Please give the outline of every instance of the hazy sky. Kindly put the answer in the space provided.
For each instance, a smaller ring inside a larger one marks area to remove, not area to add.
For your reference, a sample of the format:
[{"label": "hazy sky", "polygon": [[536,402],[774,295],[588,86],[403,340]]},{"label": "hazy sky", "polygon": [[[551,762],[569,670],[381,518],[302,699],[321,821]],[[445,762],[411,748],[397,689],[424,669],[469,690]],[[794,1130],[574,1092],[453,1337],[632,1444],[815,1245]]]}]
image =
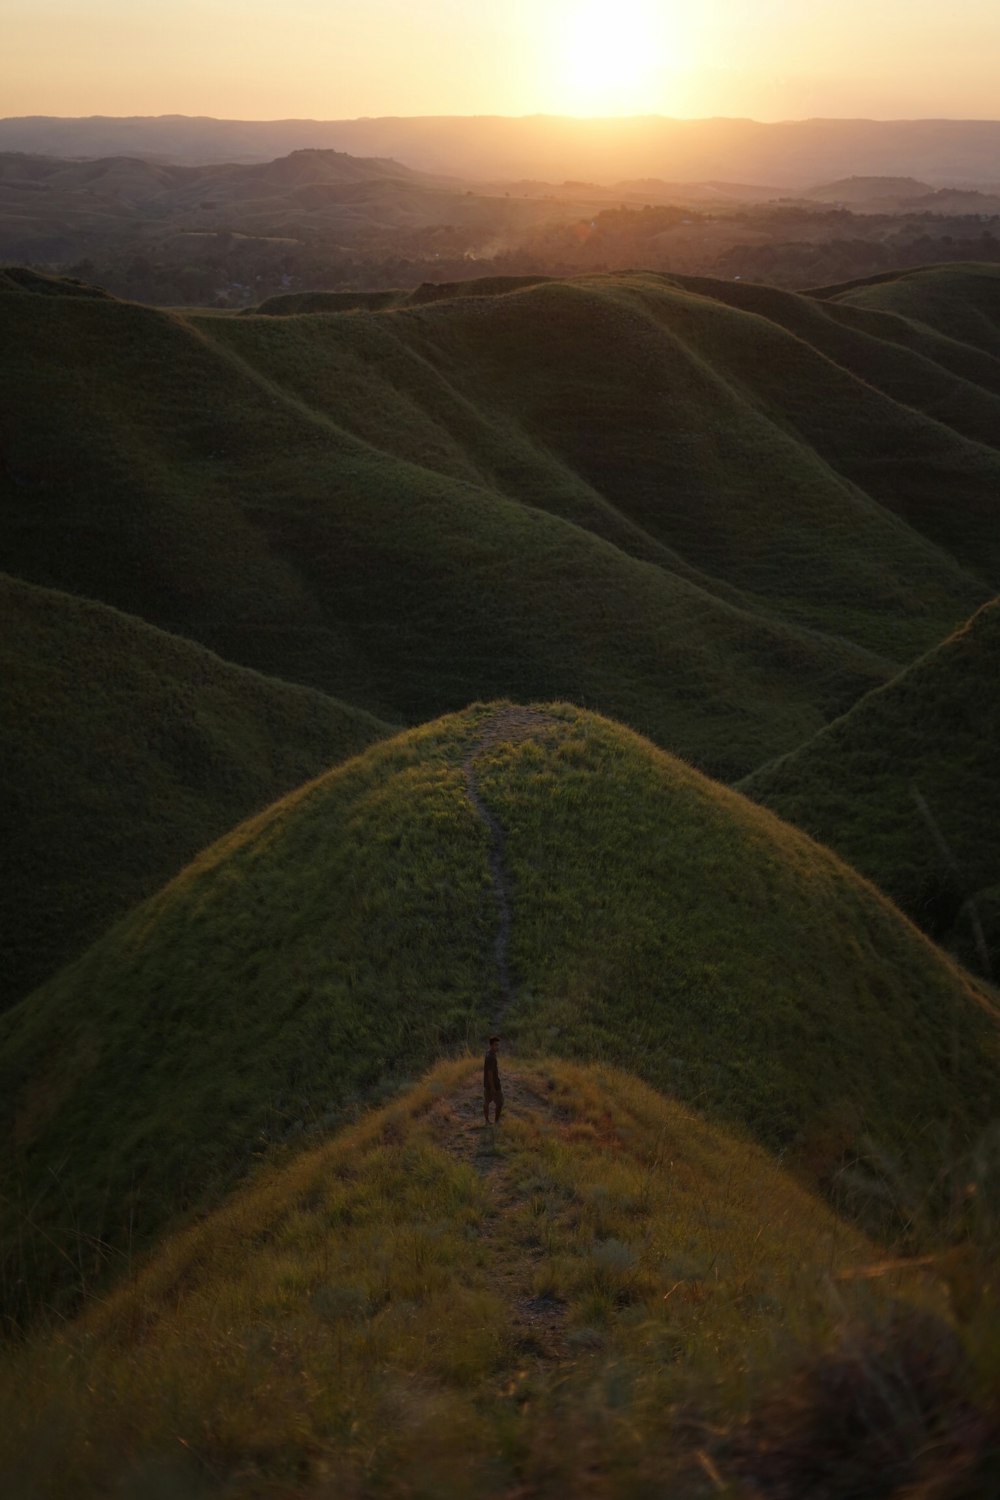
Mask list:
[{"label": "hazy sky", "polygon": [[180,0],[1,0],[0,114],[186,114],[250,118],[304,117],[335,118],[389,114],[659,113],[678,116],[737,115],[767,120],[816,116],[1000,118],[1000,0],[748,0],[502,0],[489,6],[466,0]]}]

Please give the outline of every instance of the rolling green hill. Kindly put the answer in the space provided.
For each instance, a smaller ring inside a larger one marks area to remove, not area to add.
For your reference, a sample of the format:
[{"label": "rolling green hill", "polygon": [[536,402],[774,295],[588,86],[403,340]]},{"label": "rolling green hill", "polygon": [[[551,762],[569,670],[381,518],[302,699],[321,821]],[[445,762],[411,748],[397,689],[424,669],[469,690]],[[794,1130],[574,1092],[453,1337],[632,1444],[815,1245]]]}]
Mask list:
[{"label": "rolling green hill", "polygon": [[[893,511],[905,502],[912,485],[887,463],[881,472],[875,458],[887,459],[885,435],[877,436],[871,425],[879,412],[897,429],[909,419],[900,408],[913,409],[936,424],[944,424],[977,443],[995,449],[1000,445],[1000,361],[961,341],[921,329],[895,314],[862,309],[819,292],[798,296],[749,282],[678,278],[684,286],[715,300],[780,328],[841,369],[839,399],[825,404],[809,401],[811,382],[807,382],[789,413],[802,433],[824,449],[832,466],[851,475]],[[753,362],[744,356],[733,368],[739,379],[757,388],[763,399],[782,401],[782,360],[773,371],[763,359]],[[951,267],[948,274],[959,293],[966,285],[975,286],[978,268]],[[876,397],[860,402],[850,400],[858,381],[889,399],[889,407]],[[731,357],[723,340],[715,340],[721,361]],[[761,329],[761,352],[775,333]],[[926,523],[933,528],[936,519],[928,510]]]},{"label": "rolling green hill", "polygon": [[[995,395],[979,387],[975,418],[951,428],[929,412],[942,401],[958,412],[968,382],[893,342],[877,349],[882,388],[837,359],[833,335],[810,345],[795,320],[826,318],[818,302],[787,295],[780,318],[732,305],[663,276],[626,275],[559,282],[424,289],[402,304],[280,317],[158,312],[106,298],[0,295],[0,331],[11,396],[3,415],[2,540],[9,570],[34,582],[101,599],[257,669],[317,687],[391,721],[417,722],[480,697],[572,698],[630,723],[713,774],[733,779],[807,739],[859,697],[939,639],[995,592],[1000,566],[993,515],[1000,479],[1000,454],[983,440]],[[919,386],[928,411],[905,404]]]},{"label": "rolling green hill", "polygon": [[[752,1145],[738,1140],[619,1072],[552,1061],[504,1065],[509,1111],[499,1131],[481,1127],[476,1071],[467,1059],[441,1065],[391,1106],[263,1176],[204,1222],[168,1241],[130,1285],[0,1364],[0,1483],[13,1500],[145,1495],[432,1496],[478,1497],[655,1494],[702,1498],[709,1472],[744,1497],[778,1467],[794,1493],[845,1497],[857,1472],[877,1472],[886,1498],[918,1480],[961,1476],[988,1489],[986,1424],[964,1387],[943,1285],[920,1267],[863,1280],[878,1252]],[[803,1360],[817,1378],[754,1426],[743,1425],[747,1408],[789,1385]],[[823,1436],[798,1452],[791,1400]],[[805,1488],[822,1453],[824,1490]]]},{"label": "rolling green hill", "polygon": [[77,279],[51,275],[31,268],[16,266],[0,267],[0,292],[34,296],[83,297],[101,300],[113,300],[110,294],[101,288],[89,285]]},{"label": "rolling green hill", "polygon": [[867,310],[894,314],[923,330],[929,330],[940,338],[964,343],[996,360],[1000,360],[1000,267],[983,265],[959,269],[958,275],[953,267],[938,266],[914,270],[855,284],[833,294],[838,303]]},{"label": "rolling green hill", "polygon": [[[752,605],[905,657],[928,622],[914,619],[916,594],[935,612],[956,582],[940,553],[946,548],[980,579],[1000,578],[995,496],[1000,400],[897,346],[849,337],[821,305],[807,298],[774,292],[769,316],[724,303],[731,285],[646,274],[518,284],[502,296],[497,282],[420,290],[378,324],[383,336],[362,346],[355,325],[341,319],[339,343],[351,345],[350,383],[363,386],[394,352],[383,335],[390,328],[397,346],[421,306],[428,309],[420,351],[438,374],[463,369],[462,395],[507,432],[504,451],[492,461],[510,463],[516,437],[545,444],[633,525],[631,534],[562,500],[561,510],[632,551],[669,565],[679,554],[702,584],[737,588]],[[266,359],[314,405],[327,405],[331,388],[316,349],[334,330],[297,318],[281,337],[249,319],[214,325],[259,365]],[[430,420],[454,430],[462,414],[442,405],[426,367],[395,377]],[[946,399],[962,418],[975,411],[974,428],[964,437],[942,424],[938,409]],[[380,415],[344,414],[370,442],[387,442]],[[844,344],[876,346],[856,372]],[[484,441],[465,412],[465,449]],[[554,510],[558,503],[549,480],[546,493],[527,497]],[[885,393],[872,389],[871,365],[881,362]],[[925,387],[925,413],[910,409],[916,385]],[[938,501],[946,484],[951,502],[948,522]],[[529,334],[528,319],[547,332],[541,341]],[[875,578],[894,592],[890,609]]]},{"label": "rolling green hill", "polygon": [[4,712],[0,737],[0,921],[4,934],[0,1008],[12,1003],[77,955],[127,909],[149,895],[205,846],[239,820],[391,731],[388,725],[312,690],[266,678],[105,606],[0,576],[0,671],[4,684]]},{"label": "rolling green hill", "polygon": [[793,1149],[814,1177],[828,1179],[866,1136],[925,1189],[945,1147],[954,1154],[986,1124],[995,1100],[998,1038],[995,1012],[961,975],[871,887],[819,845],[620,727],[572,708],[523,710],[477,707],[375,745],[226,836],[68,968],[0,1020],[0,1127],[12,1143],[1,1188],[7,1312],[21,1318],[41,1299],[77,1294],[181,1211],[210,1200],[269,1146],[314,1121],[333,1123],[352,1102],[399,1087],[440,1054],[482,1036],[496,1013],[519,1050],[614,1061],[770,1145]]},{"label": "rolling green hill", "polygon": [[1000,603],[994,603],[885,687],[866,696],[851,711],[798,750],[745,779],[740,789],[832,848],[881,887],[921,926],[988,975],[1000,973],[1000,928],[996,888],[1000,887],[1000,710],[995,689],[1000,671]]}]

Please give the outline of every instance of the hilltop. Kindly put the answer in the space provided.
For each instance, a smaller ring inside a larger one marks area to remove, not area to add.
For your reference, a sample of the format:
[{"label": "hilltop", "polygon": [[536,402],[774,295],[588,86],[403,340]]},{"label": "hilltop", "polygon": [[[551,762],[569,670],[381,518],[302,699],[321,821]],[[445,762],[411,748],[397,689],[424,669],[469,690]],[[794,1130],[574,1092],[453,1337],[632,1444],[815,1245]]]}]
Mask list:
[{"label": "hilltop", "polygon": [[832,848],[881,887],[922,927],[986,974],[1000,974],[1000,769],[997,762],[1000,716],[995,688],[1000,672],[1000,603],[994,603],[885,687],[865,696],[851,711],[798,750],[748,777],[739,788]]},{"label": "hilltop", "polygon": [[[714,775],[734,779],[796,746],[941,638],[996,592],[1000,559],[993,509],[1000,478],[1000,453],[987,441],[999,396],[891,340],[846,336],[842,310],[790,294],[768,313],[724,302],[722,286],[638,274],[432,288],[376,307],[313,302],[310,314],[233,316],[156,311],[106,298],[0,295],[0,326],[10,385],[1,486],[7,567],[31,582],[97,598],[258,670],[308,684],[391,722],[417,722],[485,696],[572,698],[628,722]],[[955,301],[988,278],[955,272]]]},{"label": "hilltop", "polygon": [[105,606],[0,576],[0,667],[5,689],[5,712],[0,737],[1,917],[6,942],[0,1008],[10,1004],[76,956],[130,907],[149,895],[205,846],[243,818],[393,730],[373,717],[314,691],[262,676]]},{"label": "hilltop", "polygon": [[976,1408],[936,1269],[906,1268],[865,1281],[878,1252],[755,1148],[614,1070],[547,1061],[503,1065],[510,1105],[500,1130],[482,1129],[475,1067],[466,1059],[441,1065],[389,1107],[262,1175],[201,1224],[167,1241],[125,1288],[0,1364],[0,1476],[8,1493],[80,1498],[116,1493],[477,1496],[668,1493],[690,1500],[709,1494],[708,1475],[749,1495],[777,1469],[791,1486],[806,1486],[818,1458],[810,1427],[820,1430],[825,1494],[848,1494],[852,1474],[877,1467],[887,1497],[915,1482],[947,1477],[985,1495],[991,1425]]},{"label": "hilltop", "polygon": [[334,1124],[353,1103],[401,1087],[435,1057],[484,1034],[495,1016],[518,1049],[614,1061],[734,1128],[792,1152],[814,1180],[829,1184],[867,1138],[925,1195],[939,1169],[943,1131],[954,1154],[987,1124],[995,1097],[998,1027],[991,1006],[881,895],[819,845],[620,727],[567,706],[523,711],[503,706],[475,708],[375,745],[232,832],[111,931],[82,958],[0,1019],[0,1119],[13,1145],[3,1176],[6,1312],[19,1320],[50,1298],[72,1297],[151,1241],[178,1213],[214,1200],[262,1152],[313,1122]]},{"label": "hilltop", "polygon": [[934,190],[927,184],[912,177],[890,176],[863,176],[854,175],[810,188],[802,196],[808,199],[839,204],[883,206],[888,202],[898,203],[930,194]]}]

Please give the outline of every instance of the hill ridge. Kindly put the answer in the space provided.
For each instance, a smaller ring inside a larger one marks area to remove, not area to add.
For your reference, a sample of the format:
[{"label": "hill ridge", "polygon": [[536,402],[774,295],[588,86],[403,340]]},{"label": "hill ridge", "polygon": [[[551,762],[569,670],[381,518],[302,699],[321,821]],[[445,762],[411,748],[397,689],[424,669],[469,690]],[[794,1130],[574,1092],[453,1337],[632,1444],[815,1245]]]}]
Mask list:
[{"label": "hill ridge", "polygon": [[739,782],[739,788],[833,848],[885,890],[909,916],[989,978],[1000,962],[1000,855],[995,832],[1000,825],[1000,784],[993,761],[998,727],[991,688],[1000,662],[1000,599],[986,605],[946,639],[888,683],[865,696],[810,741]]},{"label": "hill ridge", "polygon": [[[804,568],[780,571],[760,541],[740,548],[698,521],[697,495],[661,485],[644,514],[625,505],[617,534],[608,523],[613,513],[572,451],[549,459],[554,443],[511,405],[522,390],[524,306],[515,299],[485,299],[458,327],[446,303],[412,311],[405,325],[353,314],[337,320],[197,319],[81,299],[78,354],[88,351],[87,380],[67,360],[63,314],[47,316],[50,300],[3,298],[0,316],[37,355],[61,438],[42,452],[33,442],[28,390],[2,484],[11,497],[7,533],[14,568],[24,576],[104,599],[254,667],[322,688],[389,720],[416,721],[481,696],[581,697],[644,729],[720,775],[737,775],[805,736],[891,669],[886,648],[905,659],[938,609],[948,625],[979,601],[980,586],[950,561],[926,589],[926,544],[918,539],[893,588],[903,613],[886,612],[884,576],[879,583],[877,644],[873,618],[859,631],[855,563],[823,561],[812,599]],[[484,347],[516,357],[514,368],[484,369],[475,433],[445,400],[463,340],[477,338],[483,308],[499,337]],[[602,302],[598,287],[579,308],[557,288],[542,289],[581,337]],[[49,510],[41,522],[32,495],[55,482],[78,498],[71,520]],[[97,567],[68,542],[79,527],[92,528],[114,564]],[[638,522],[649,532],[656,513],[655,541],[682,554],[681,568],[661,549],[653,562],[635,555]],[[92,355],[105,365],[93,428],[65,417],[95,399]],[[791,549],[818,557],[810,520],[801,519],[787,530]],[[564,371],[559,363],[543,374],[539,399],[565,403]],[[115,452],[88,436],[111,420],[118,436]],[[583,602],[592,595],[604,601],[604,630]],[[722,558],[692,555],[691,542],[722,548]],[[820,480],[850,510],[842,480]],[[895,549],[902,532],[887,520],[880,534]],[[789,579],[801,581],[802,600],[783,600]],[[817,481],[812,462],[797,481],[804,492]],[[605,303],[606,336],[614,336],[616,308]],[[151,404],[135,397],[140,367]],[[681,503],[670,511],[659,497],[673,492]],[[427,355],[443,376],[427,380]],[[653,453],[642,459],[648,489]],[[846,612],[826,595],[852,600]],[[675,516],[685,536],[670,538]],[[884,640],[889,618],[898,639]]]},{"label": "hill ridge", "polygon": [[[749,1390],[787,1387],[800,1361],[837,1364],[838,1324],[849,1318],[851,1347],[862,1345],[876,1390],[884,1369],[910,1394],[911,1359],[917,1393],[929,1384],[919,1356],[953,1339],[943,1264],[887,1266],[872,1283],[854,1274],[872,1263],[873,1248],[763,1152],[615,1069],[546,1058],[511,1062],[503,1077],[513,1107],[498,1130],[479,1123],[479,1079],[465,1056],[439,1065],[390,1105],[261,1173],[206,1219],[172,1237],[118,1290],[0,1364],[0,1391],[9,1418],[0,1437],[0,1475],[28,1455],[35,1489],[56,1499],[104,1495],[135,1475],[191,1493],[197,1480],[213,1494],[233,1485],[380,1490],[387,1481],[465,1497],[509,1495],[518,1484],[552,1500],[585,1486],[604,1500],[625,1480],[685,1496],[704,1495],[707,1472],[734,1482],[765,1477],[778,1449],[783,1474],[808,1479],[808,1459],[773,1421],[762,1453],[743,1425]],[[930,1396],[908,1408],[906,1442],[902,1479],[932,1478],[955,1459],[953,1445],[929,1441],[943,1410],[960,1411],[961,1378],[938,1358]],[[866,1438],[837,1432],[824,1444],[825,1473],[868,1464]],[[974,1425],[967,1464],[988,1460],[990,1425]],[[54,1431],[38,1401],[40,1389],[66,1413]],[[884,1465],[886,1427],[879,1426],[870,1462]]]},{"label": "hill ridge", "polygon": [[506,864],[506,842],[504,830],[482,797],[475,764],[481,755],[498,744],[530,736],[536,728],[547,727],[556,722],[538,710],[511,706],[499,708],[483,722],[480,738],[469,750],[463,762],[462,769],[468,798],[477,816],[489,832],[491,844],[489,855],[490,876],[498,918],[494,947],[498,999],[490,1024],[491,1029],[500,1030],[513,999],[509,954],[513,896]]},{"label": "hill ridge", "polygon": [[[979,990],[881,895],[831,854],[767,813],[611,722],[557,703],[531,715],[504,704],[479,706],[377,744],[233,831],[66,970],[0,1020],[0,1117],[18,1145],[7,1166],[1,1222],[27,1200],[37,1230],[9,1241],[32,1260],[37,1297],[72,1298],[65,1267],[44,1236],[73,1221],[103,1244],[146,1243],[179,1213],[213,1201],[292,1128],[364,1101],[487,1028],[502,1002],[493,834],[470,800],[465,765],[473,754],[477,792],[503,834],[503,869],[512,915],[507,952],[512,995],[503,1030],[518,1051],[621,1063],[727,1125],[809,1160],[814,1177],[830,1185],[863,1136],[878,1139],[921,1180],[935,1171],[939,1127],[956,1143],[973,1137],[991,1111],[1000,1038],[996,1013]],[[22,1282],[7,1275],[16,1317]]]},{"label": "hill ridge", "polygon": [[336,762],[395,732],[396,728],[313,689],[259,674],[104,604],[37,587],[0,573],[0,612],[5,620],[0,652],[6,710],[0,735],[0,923],[6,936],[0,1011],[43,982],[231,825]]}]

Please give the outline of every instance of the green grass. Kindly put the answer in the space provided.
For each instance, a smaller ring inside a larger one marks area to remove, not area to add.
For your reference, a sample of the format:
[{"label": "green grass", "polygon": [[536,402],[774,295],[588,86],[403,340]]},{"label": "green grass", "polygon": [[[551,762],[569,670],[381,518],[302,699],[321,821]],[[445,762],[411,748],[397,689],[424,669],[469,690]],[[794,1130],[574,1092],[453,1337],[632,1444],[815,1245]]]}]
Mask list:
[{"label": "green grass", "polygon": [[996,266],[982,265],[966,267],[937,266],[913,270],[869,284],[861,283],[833,293],[836,302],[849,306],[892,314],[916,326],[950,340],[960,341],[996,360],[1000,358],[1000,271]]},{"label": "green grass", "polygon": [[[1000,667],[1000,604],[994,603],[885,687],[863,698],[851,711],[798,750],[744,780],[740,789],[832,848],[886,891],[913,920],[982,972],[1000,976],[1000,933],[994,889],[1000,882],[1000,773],[997,762],[1000,722],[995,687]],[[979,915],[987,956],[979,948],[973,919]]]},{"label": "green grass", "polygon": [[[796,297],[764,285],[680,277],[682,286],[778,326],[849,374],[889,399],[896,407],[910,408],[980,444],[995,448],[1000,444],[1000,362],[957,339],[920,329],[895,314],[862,309],[820,292]],[[882,486],[880,497],[894,511],[900,500],[876,469],[862,470],[865,449],[855,425],[867,404],[867,397],[851,412],[842,401],[824,415],[820,408],[803,401],[800,420],[807,418],[827,450],[829,462],[842,473],[850,465],[863,485],[865,477]],[[755,371],[742,359],[739,375],[749,388],[780,397],[780,377],[764,365]],[[905,413],[882,406],[893,426],[908,419]],[[844,420],[843,445],[830,442],[830,431]],[[951,273],[959,284],[967,272],[958,268]],[[869,431],[869,457],[876,446]]]},{"label": "green grass", "polygon": [[996,1028],[961,975],[853,871],[796,831],[620,728],[571,709],[558,709],[549,730],[516,746],[500,745],[480,770],[482,793],[504,830],[515,899],[511,962],[522,988],[506,1024],[517,1046],[613,1060],[776,1147],[794,1145],[806,1155],[856,1142],[862,1129],[919,1160],[946,1119],[963,1135],[974,1117],[990,1119],[996,1082]]},{"label": "green grass", "polygon": [[[738,1425],[765,1392],[784,1389],[802,1359],[814,1364],[850,1328],[854,1351],[918,1313],[928,1359],[950,1340],[947,1288],[928,1270],[857,1278],[878,1253],[753,1145],[734,1139],[620,1072],[551,1061],[503,1064],[510,1105],[500,1129],[481,1127],[477,1071],[462,1059],[439,1066],[409,1094],[328,1142],[262,1174],[206,1221],[173,1238],[123,1288],[70,1325],[41,1337],[0,1364],[0,1477],[10,1500],[114,1495],[257,1496],[565,1496],[705,1495],[705,1457],[735,1483]],[[894,1418],[909,1436],[922,1389],[895,1372]],[[863,1434],[847,1445],[828,1433],[827,1495],[842,1500],[857,1491],[835,1488],[836,1460],[854,1462]],[[923,1459],[910,1452],[910,1473],[919,1475]]]},{"label": "green grass", "polygon": [[[973,523],[994,494],[998,455],[888,398],[824,357],[822,329],[816,347],[785,331],[780,316],[837,328],[816,302],[782,293],[776,317],[764,320],[663,276],[618,275],[513,287],[501,297],[492,282],[441,305],[371,318],[286,319],[279,333],[255,320],[213,322],[213,336],[233,344],[317,408],[331,410],[374,445],[399,444],[400,453],[440,467],[449,461],[428,441],[446,434],[458,440],[456,455],[478,457],[480,474],[502,490],[586,525],[631,552],[677,570],[683,559],[696,581],[739,590],[757,607],[904,658],[969,580],[938,548],[933,504],[947,471],[951,510],[966,521],[942,540],[959,547],[966,569],[1000,577],[994,531]],[[893,513],[905,502],[919,527],[929,520],[929,540],[898,523]],[[334,383],[338,358],[356,396],[353,410]],[[916,365],[894,345],[881,345],[886,365]],[[935,393],[943,386],[961,398],[962,386],[948,372],[936,370]],[[995,398],[977,389],[982,404],[997,421]],[[900,449],[920,459],[904,475]],[[527,325],[546,329],[543,340],[527,335]],[[920,515],[918,477],[928,504]]]},{"label": "green grass", "polygon": [[[132,912],[78,962],[0,1019],[5,1137],[15,1145],[3,1181],[7,1296],[34,1301],[53,1278],[76,1294],[106,1270],[129,1242],[143,1243],[167,1218],[245,1170],[250,1161],[291,1130],[324,1117],[339,1118],[352,1101],[395,1086],[483,1025],[492,990],[486,834],[466,798],[460,760],[475,721],[437,724],[380,745],[306,786],[212,846],[157,896]],[[49,1179],[38,1200],[38,1172]]]},{"label": "green grass", "polygon": [[[867,533],[870,549],[868,586],[874,594],[877,573],[889,584],[886,562],[913,531],[928,540],[922,594],[926,599],[940,578],[941,550],[958,561],[962,568],[994,586],[1000,577],[1000,535],[993,481],[1000,444],[1000,394],[970,378],[961,379],[927,355],[902,350],[895,341],[847,325],[837,317],[837,305],[751,285],[705,281],[693,283],[704,295],[682,322],[679,308],[672,312],[671,326],[775,424],[783,425],[827,466],[882,509],[906,524],[894,547],[887,534],[876,540],[875,520],[855,499],[858,515],[853,524],[855,546]],[[951,276],[956,305],[976,278],[962,268]],[[865,561],[855,558],[854,567],[858,582],[866,577]],[[834,512],[826,505],[827,526],[834,524]]]},{"label": "green grass", "polygon": [[[769,312],[727,305],[668,277],[628,275],[531,284],[479,283],[387,305],[279,317],[159,312],[101,297],[11,294],[0,297],[0,330],[10,388],[10,433],[0,474],[6,566],[21,577],[107,602],[264,672],[315,686],[392,722],[416,722],[489,696],[580,701],[630,724],[713,774],[732,780],[802,742],[986,602],[1000,569],[988,520],[1000,477],[1000,456],[949,414],[967,409],[969,381],[892,341],[845,341],[837,313],[790,294]],[[995,394],[976,386],[976,434],[987,425]]]},{"label": "green grass", "polygon": [[[354,1103],[401,1084],[439,1055],[482,1035],[499,999],[489,832],[468,801],[463,765],[499,712],[480,706],[376,745],[224,838],[71,966],[0,1020],[0,1124],[13,1144],[2,1178],[5,1306],[15,1321],[97,1284],[180,1213],[211,1200],[262,1152],[313,1121],[335,1122]],[[523,1051],[555,1051],[618,1063],[769,1144],[794,1151],[815,1179],[829,1180],[868,1136],[892,1153],[922,1196],[945,1156],[967,1149],[994,1111],[997,1055],[996,1017],[963,977],[876,892],[817,844],[618,726],[566,706],[550,711],[515,745],[503,734],[477,758],[481,794],[507,834],[515,998],[505,1025]]]},{"label": "green grass", "polygon": [[0,1009],[22,996],[86,948],[117,918],[182,868],[198,851],[243,818],[393,730],[371,716],[321,694],[228,664],[204,649],[106,607],[0,576],[0,670],[4,679],[5,710],[0,738],[0,920],[5,936]]}]

